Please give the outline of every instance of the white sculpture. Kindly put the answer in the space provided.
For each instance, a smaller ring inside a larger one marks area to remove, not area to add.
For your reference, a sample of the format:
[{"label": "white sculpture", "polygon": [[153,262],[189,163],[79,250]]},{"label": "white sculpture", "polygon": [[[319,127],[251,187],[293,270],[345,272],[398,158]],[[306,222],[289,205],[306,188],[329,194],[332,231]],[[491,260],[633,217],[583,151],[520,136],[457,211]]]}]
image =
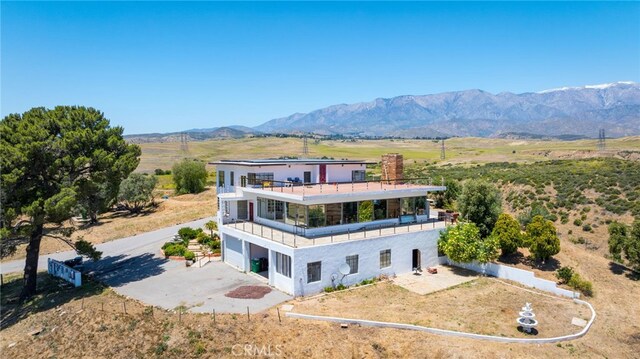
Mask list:
[{"label": "white sculpture", "polygon": [[532,310],[531,303],[526,303],[525,307],[522,307],[522,311],[518,314],[521,316],[517,319],[518,324],[522,327],[524,332],[531,333],[533,328],[539,323],[534,319],[535,315]]}]

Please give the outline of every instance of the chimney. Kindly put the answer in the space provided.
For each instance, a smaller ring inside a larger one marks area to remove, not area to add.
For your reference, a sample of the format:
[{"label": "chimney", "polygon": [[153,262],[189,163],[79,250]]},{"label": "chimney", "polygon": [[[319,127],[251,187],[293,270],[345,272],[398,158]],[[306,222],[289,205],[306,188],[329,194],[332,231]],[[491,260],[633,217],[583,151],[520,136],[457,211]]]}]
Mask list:
[{"label": "chimney", "polygon": [[391,153],[382,155],[382,179],[384,183],[391,184],[398,184],[402,183],[404,178],[403,171],[403,155],[396,153]]}]

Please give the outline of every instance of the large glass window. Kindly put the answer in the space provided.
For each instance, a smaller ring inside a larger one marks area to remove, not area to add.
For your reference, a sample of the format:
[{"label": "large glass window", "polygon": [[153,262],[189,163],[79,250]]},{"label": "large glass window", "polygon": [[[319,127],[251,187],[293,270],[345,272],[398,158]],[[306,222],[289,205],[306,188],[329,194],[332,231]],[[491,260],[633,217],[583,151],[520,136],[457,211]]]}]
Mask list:
[{"label": "large glass window", "polygon": [[353,170],[352,173],[352,182],[364,182],[366,179],[365,170]]},{"label": "large glass window", "polygon": [[358,222],[368,222],[373,221],[374,217],[374,208],[373,201],[363,201],[359,203],[358,214]]},{"label": "large glass window", "polygon": [[276,272],[285,276],[289,278],[291,278],[291,257],[287,255],[277,252],[276,253]]},{"label": "large glass window", "polygon": [[350,270],[349,274],[354,274],[358,273],[358,266],[359,256],[357,255],[349,255],[351,256],[346,256],[346,262],[349,266],[350,268]]},{"label": "large glass window", "polygon": [[257,201],[258,203],[258,217],[273,220],[280,221],[284,221],[284,202],[271,199],[267,199],[258,197]]},{"label": "large glass window", "polygon": [[325,210],[326,222],[327,226],[337,225],[341,224],[342,217],[341,213],[342,213],[342,203],[333,203],[325,205]]},{"label": "large glass window", "polygon": [[401,207],[402,215],[410,215],[415,214],[415,198],[411,197],[409,198],[402,198],[401,201]]},{"label": "large glass window", "polygon": [[229,184],[230,182],[230,186],[235,186],[234,181],[234,171],[230,171],[230,176],[229,180],[230,178]]},{"label": "large glass window", "polygon": [[312,228],[317,227],[323,227],[326,225],[325,220],[326,219],[325,212],[325,205],[309,205],[308,208],[308,226]]},{"label": "large glass window", "polygon": [[218,186],[220,187],[224,187],[225,185],[225,172],[223,171],[218,171]]},{"label": "large glass window", "polygon": [[387,208],[388,218],[398,218],[400,215],[400,199],[388,199],[387,202]]},{"label": "large glass window", "polygon": [[288,203],[287,201],[286,206],[287,211],[285,223],[293,225],[303,226],[307,226],[307,221],[306,210],[305,206],[293,203]]},{"label": "large glass window", "polygon": [[356,223],[358,219],[358,210],[357,212],[358,203],[356,202],[345,202],[347,203],[343,203],[343,217],[342,224]]},{"label": "large glass window", "polygon": [[263,185],[263,182],[273,182],[274,178],[274,174],[272,172],[270,173],[249,173],[247,174],[248,184],[251,185]]},{"label": "large glass window", "polygon": [[391,249],[388,249],[380,251],[380,268],[384,268],[392,266],[391,265]]},{"label": "large glass window", "polygon": [[309,283],[316,282],[321,280],[321,262],[319,261],[317,262],[312,262],[307,264],[307,283]]},{"label": "large glass window", "polygon": [[387,200],[374,200],[373,203],[373,207],[374,219],[376,220],[380,220],[388,218],[387,215]]},{"label": "large glass window", "polygon": [[428,207],[428,201],[426,196],[422,196],[420,197],[416,197],[416,213],[419,215],[425,215]]}]

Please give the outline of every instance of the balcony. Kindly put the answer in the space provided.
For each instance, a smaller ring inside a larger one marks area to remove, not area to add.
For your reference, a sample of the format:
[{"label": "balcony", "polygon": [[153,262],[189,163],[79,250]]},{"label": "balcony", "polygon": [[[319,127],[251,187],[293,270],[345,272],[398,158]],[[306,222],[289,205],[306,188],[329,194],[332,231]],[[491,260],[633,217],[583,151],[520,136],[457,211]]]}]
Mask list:
[{"label": "balcony", "polygon": [[254,222],[240,221],[225,223],[223,227],[228,227],[266,239],[274,241],[295,248],[309,247],[311,246],[375,238],[397,234],[409,233],[444,228],[452,222],[443,221],[433,218],[420,223],[385,225],[374,226],[370,225],[358,230],[349,231],[339,230],[318,236],[306,236],[305,232],[305,228],[291,226],[292,232],[281,230]]}]

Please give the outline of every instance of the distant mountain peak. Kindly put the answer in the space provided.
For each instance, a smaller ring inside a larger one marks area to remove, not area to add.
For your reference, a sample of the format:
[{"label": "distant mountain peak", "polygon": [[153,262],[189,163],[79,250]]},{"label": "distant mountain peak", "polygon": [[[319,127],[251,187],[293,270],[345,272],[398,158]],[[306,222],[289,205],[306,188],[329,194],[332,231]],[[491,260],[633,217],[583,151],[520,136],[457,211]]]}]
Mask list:
[{"label": "distant mountain peak", "polygon": [[564,87],[544,90],[537,93],[541,93],[539,94],[561,91],[573,90],[588,89],[605,89],[616,86],[623,85],[639,85],[632,81],[619,81],[617,82],[609,83],[593,85],[587,85],[579,87]]}]

